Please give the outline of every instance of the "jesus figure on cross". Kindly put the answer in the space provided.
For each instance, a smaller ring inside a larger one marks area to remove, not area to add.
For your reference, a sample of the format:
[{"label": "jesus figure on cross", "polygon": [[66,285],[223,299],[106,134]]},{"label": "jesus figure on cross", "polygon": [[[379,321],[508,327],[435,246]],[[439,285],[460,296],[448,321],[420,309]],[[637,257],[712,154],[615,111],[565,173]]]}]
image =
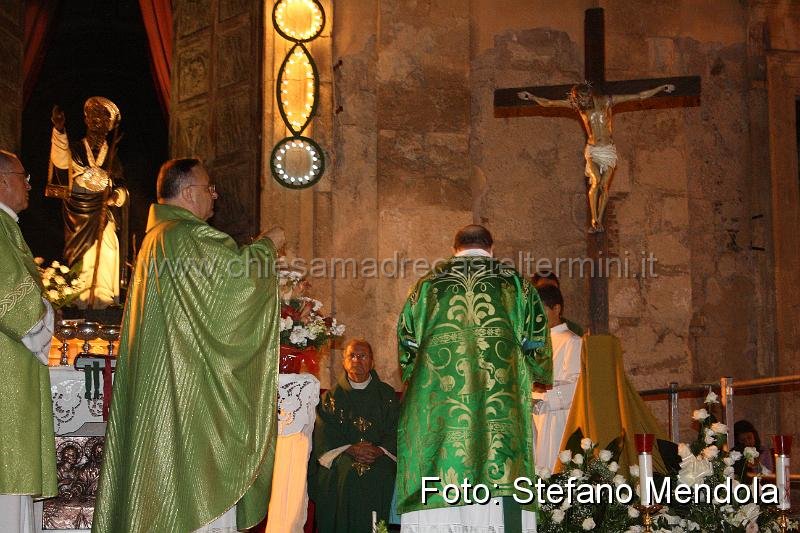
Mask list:
[{"label": "jesus figure on cross", "polygon": [[543,107],[565,107],[575,109],[581,118],[587,135],[587,141],[584,151],[586,162],[585,173],[590,182],[588,197],[591,216],[591,233],[605,231],[602,222],[604,213],[608,200],[608,192],[614,170],[617,163],[617,151],[612,138],[612,109],[614,105],[633,100],[645,100],[663,91],[669,93],[675,90],[675,84],[664,84],[652,89],[632,94],[610,95],[596,94],[589,83],[585,82],[572,87],[567,99],[555,100],[539,97],[527,91],[521,91],[516,94],[521,100],[532,101]]}]

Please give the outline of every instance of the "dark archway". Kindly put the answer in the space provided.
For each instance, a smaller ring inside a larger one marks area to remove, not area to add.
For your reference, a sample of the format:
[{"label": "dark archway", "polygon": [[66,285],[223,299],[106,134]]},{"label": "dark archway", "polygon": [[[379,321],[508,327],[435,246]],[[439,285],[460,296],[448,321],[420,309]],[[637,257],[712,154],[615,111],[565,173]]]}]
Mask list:
[{"label": "dark archway", "polygon": [[84,101],[91,96],[104,96],[116,103],[122,114],[121,131],[123,135],[118,151],[131,197],[130,212],[130,242],[139,244],[144,234],[148,207],[155,197],[155,178],[158,168],[168,155],[168,133],[167,120],[160,107],[151,73],[148,44],[137,0],[66,0],[61,2],[40,75],[28,104],[23,111],[21,159],[33,177],[29,209],[22,214],[20,222],[24,235],[34,254],[52,260],[61,258],[63,250],[63,226],[60,200],[43,197],[49,159],[51,123],[50,116],[54,103],[60,105],[67,115],[67,131],[72,139],[83,137],[85,131],[82,108]]}]

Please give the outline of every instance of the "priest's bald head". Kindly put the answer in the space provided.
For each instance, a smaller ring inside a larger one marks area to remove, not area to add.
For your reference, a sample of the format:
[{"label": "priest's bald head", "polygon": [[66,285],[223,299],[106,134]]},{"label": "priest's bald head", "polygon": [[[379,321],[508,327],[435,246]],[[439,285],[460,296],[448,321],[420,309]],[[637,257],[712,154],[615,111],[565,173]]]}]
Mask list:
[{"label": "priest's bald head", "polygon": [[199,160],[194,158],[168,160],[163,164],[159,172],[157,182],[157,197],[159,203],[177,206],[188,210],[202,220],[206,220],[213,215],[213,205],[218,196],[207,171]]},{"label": "priest's bald head", "polygon": [[480,225],[471,224],[463,227],[456,234],[454,239],[453,248],[455,253],[470,249],[481,249],[491,253],[493,245],[493,239],[491,234],[488,229]]},{"label": "priest's bald head", "polygon": [[17,214],[28,207],[28,198],[30,189],[29,178],[23,166],[15,154],[0,149],[0,201]]}]

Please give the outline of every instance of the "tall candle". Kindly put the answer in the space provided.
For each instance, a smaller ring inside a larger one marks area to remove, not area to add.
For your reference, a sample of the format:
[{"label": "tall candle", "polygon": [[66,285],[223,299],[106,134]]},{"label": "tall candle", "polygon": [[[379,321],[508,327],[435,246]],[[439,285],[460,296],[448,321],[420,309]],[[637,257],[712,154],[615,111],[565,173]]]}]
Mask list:
[{"label": "tall candle", "polygon": [[638,454],[640,499],[643,506],[651,506],[653,503],[650,491],[650,481],[653,476],[653,467],[652,450],[654,439],[654,434],[635,434],[635,440]]},{"label": "tall candle", "polygon": [[790,480],[790,458],[792,439],[792,435],[775,435],[773,438],[773,446],[775,453],[776,483],[778,488],[779,498],[778,509],[783,510],[787,510],[791,508],[790,497],[791,493]]}]

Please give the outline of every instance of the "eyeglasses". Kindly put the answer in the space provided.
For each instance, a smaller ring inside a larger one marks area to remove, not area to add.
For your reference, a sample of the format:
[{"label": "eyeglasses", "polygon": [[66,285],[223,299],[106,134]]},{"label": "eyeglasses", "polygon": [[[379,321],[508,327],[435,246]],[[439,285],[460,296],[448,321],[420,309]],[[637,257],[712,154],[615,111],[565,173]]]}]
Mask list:
[{"label": "eyeglasses", "polygon": [[198,187],[207,188],[208,192],[212,195],[216,194],[216,189],[214,184],[212,184],[207,186],[203,185],[188,185],[187,187],[191,188],[192,187]]},{"label": "eyeglasses", "polygon": [[344,357],[349,359],[352,361],[359,361],[367,359],[367,358],[371,357],[371,354],[367,353],[352,353],[348,355],[344,355]]},{"label": "eyeglasses", "polygon": [[18,175],[22,175],[25,176],[25,180],[28,185],[30,184],[31,177],[29,173],[23,172],[5,172],[8,174]]}]

